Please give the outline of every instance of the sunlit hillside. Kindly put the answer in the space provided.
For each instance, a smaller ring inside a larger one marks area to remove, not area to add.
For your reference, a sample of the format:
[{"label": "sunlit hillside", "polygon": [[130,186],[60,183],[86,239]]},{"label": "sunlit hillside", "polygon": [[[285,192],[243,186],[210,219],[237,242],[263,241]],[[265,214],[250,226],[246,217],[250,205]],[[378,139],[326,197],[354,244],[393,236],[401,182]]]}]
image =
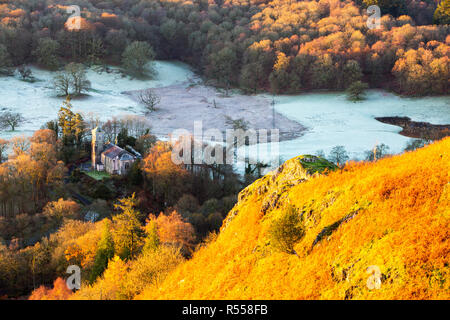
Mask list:
[{"label": "sunlit hillside", "polygon": [[[450,198],[450,139],[448,138],[420,150],[370,163],[348,164],[345,169],[314,177],[309,176],[301,163],[312,168],[310,164],[300,157],[290,160],[279,170],[262,178],[241,192],[238,203],[228,215],[216,240],[197,252],[193,258],[177,267],[162,283],[147,288],[138,298],[147,299],[445,299],[450,299],[449,238]],[[294,210],[300,217],[304,234],[295,244],[291,252],[281,250],[274,243],[273,230],[286,214]]]}]

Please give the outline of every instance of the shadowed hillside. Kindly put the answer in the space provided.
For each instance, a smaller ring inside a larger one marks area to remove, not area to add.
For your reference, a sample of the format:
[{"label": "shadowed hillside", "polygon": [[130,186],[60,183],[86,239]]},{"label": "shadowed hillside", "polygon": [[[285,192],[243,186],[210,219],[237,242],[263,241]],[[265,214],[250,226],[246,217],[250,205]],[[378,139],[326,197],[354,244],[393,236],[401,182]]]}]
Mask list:
[{"label": "shadowed hillside", "polygon": [[[180,265],[161,283],[146,289],[139,297],[146,299],[432,299],[449,299],[449,280],[450,156],[450,139],[448,138],[417,151],[371,163],[350,163],[342,170],[331,172],[327,175],[309,175],[315,165],[307,158],[299,157],[289,160],[278,170],[255,182],[240,193],[238,204],[230,211],[216,240],[197,252],[192,259]],[[279,243],[289,244],[294,239],[291,250],[283,250]],[[295,221],[297,230],[282,222]],[[278,230],[282,225],[287,230]]]}]

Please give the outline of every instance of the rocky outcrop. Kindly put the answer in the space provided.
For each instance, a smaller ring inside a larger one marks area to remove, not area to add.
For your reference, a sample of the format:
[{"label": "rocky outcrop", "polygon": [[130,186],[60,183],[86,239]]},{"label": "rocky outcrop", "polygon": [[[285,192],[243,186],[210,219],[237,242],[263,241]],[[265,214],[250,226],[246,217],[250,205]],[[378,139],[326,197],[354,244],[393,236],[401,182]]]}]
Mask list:
[{"label": "rocky outcrop", "polygon": [[[319,174],[325,174],[338,168],[335,164],[323,158],[312,155],[301,155],[287,161],[279,167],[240,192],[238,196],[238,203],[244,203],[249,197],[255,193],[263,199],[261,210],[264,214],[278,207],[286,199],[288,192],[292,187],[310,179],[312,177]],[[223,224],[222,230],[226,229],[231,222],[238,214],[238,206],[235,206],[226,217]]]}]

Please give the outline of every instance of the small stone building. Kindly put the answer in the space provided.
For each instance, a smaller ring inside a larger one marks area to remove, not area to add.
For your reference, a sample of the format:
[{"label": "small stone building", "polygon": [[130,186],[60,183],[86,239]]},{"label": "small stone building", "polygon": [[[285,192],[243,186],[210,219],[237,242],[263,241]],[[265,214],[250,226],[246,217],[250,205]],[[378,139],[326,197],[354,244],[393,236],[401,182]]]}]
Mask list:
[{"label": "small stone building", "polygon": [[104,136],[99,128],[92,129],[92,167],[94,171],[105,171],[111,174],[116,174],[123,175],[130,169],[133,163],[137,160],[137,156],[129,152],[110,142],[104,143]]},{"label": "small stone building", "polygon": [[105,146],[105,150],[101,154],[101,162],[104,166],[105,171],[111,174],[125,174],[136,160],[136,159],[132,154],[125,150],[113,144],[108,144]]}]

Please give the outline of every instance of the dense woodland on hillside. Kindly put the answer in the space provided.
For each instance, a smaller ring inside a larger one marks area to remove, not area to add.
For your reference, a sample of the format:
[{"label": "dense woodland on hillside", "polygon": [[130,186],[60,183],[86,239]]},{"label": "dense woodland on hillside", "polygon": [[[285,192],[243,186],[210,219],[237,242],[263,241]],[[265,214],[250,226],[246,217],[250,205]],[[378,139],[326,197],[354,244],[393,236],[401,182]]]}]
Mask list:
[{"label": "dense woodland on hillside", "polygon": [[[374,86],[383,86],[401,93],[413,95],[444,94],[448,92],[449,67],[449,1],[417,0],[401,0],[391,1],[373,0],[343,1],[336,0],[302,1],[281,0],[271,1],[168,1],[140,0],[118,1],[60,1],[48,0],[16,1],[3,0],[0,4],[0,68],[34,62],[50,68],[57,68],[60,58],[71,61],[76,60],[86,63],[119,63],[126,47],[134,41],[146,42],[151,45],[158,59],[179,59],[188,62],[219,87],[237,86],[249,92],[268,90],[275,92],[299,92],[311,89],[344,89],[360,79]],[[68,17],[64,4],[79,5],[82,9],[82,30],[76,32],[66,25]],[[382,8],[381,30],[368,30],[365,8],[374,3]]]}]

